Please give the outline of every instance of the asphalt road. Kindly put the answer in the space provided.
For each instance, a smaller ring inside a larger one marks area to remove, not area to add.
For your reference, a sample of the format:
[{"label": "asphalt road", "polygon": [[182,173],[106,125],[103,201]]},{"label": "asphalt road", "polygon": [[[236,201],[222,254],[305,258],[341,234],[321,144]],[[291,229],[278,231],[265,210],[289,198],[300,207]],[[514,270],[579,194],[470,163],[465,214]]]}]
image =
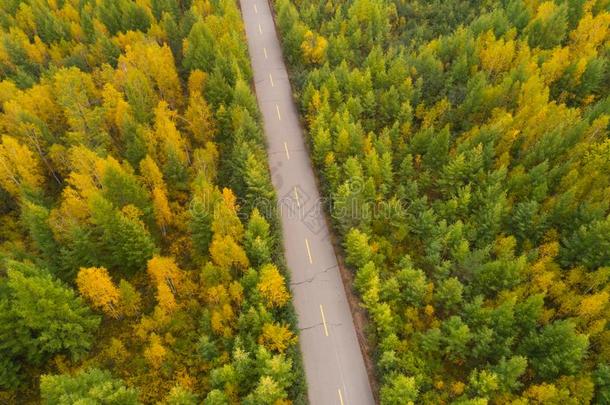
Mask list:
[{"label": "asphalt road", "polygon": [[280,201],[282,226],[286,259],[291,273],[291,287],[300,330],[300,344],[303,355],[310,403],[314,405],[322,404],[359,405],[374,404],[373,397],[334,252],[329,237],[329,231],[324,219],[311,162],[304,146],[303,132],[299,124],[298,112],[293,100],[287,73],[269,5],[266,0],[240,0],[244,20],[258,103],[263,115],[272,180]]}]

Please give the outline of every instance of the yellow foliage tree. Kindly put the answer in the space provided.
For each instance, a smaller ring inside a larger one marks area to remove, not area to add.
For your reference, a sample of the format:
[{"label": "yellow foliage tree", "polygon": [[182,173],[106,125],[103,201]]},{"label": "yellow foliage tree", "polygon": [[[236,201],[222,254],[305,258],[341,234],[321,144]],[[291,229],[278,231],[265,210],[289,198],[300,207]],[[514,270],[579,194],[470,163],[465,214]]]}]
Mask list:
[{"label": "yellow foliage tree", "polygon": [[147,271],[157,288],[157,299],[160,307],[168,313],[174,310],[177,306],[175,296],[182,285],[184,277],[183,273],[175,263],[173,258],[169,257],[156,256],[148,261],[147,267]]},{"label": "yellow foliage tree", "polygon": [[166,162],[169,156],[174,155],[181,163],[185,164],[189,162],[189,156],[188,152],[189,148],[184,138],[177,129],[175,124],[176,112],[170,109],[166,101],[160,101],[154,111],[155,119],[155,125],[154,138],[148,141],[153,141],[149,147],[158,148],[156,152],[161,160],[157,159],[157,161]]},{"label": "yellow foliage tree", "polygon": [[131,113],[131,108],[128,102],[124,100],[124,95],[111,84],[106,84],[103,88],[102,94],[105,117],[108,127],[115,127],[116,129],[121,134]]},{"label": "yellow foliage tree", "polygon": [[53,75],[53,91],[62,109],[71,131],[65,135],[75,144],[81,143],[86,145],[91,143],[96,137],[101,136],[96,142],[105,142],[105,141],[99,127],[100,122],[98,113],[93,107],[100,100],[100,93],[93,80],[92,76],[74,67],[60,69]]},{"label": "yellow foliage tree", "polygon": [[155,256],[147,262],[147,272],[156,284],[166,283],[171,289],[176,291],[180,288],[184,275],[183,273],[176,264],[173,258],[169,257]]},{"label": "yellow foliage tree", "polygon": [[165,184],[162,173],[155,161],[149,156],[151,155],[146,155],[146,157],[140,161],[140,172],[146,184],[150,190],[154,189],[156,187],[160,187],[165,189]]},{"label": "yellow foliage tree", "polygon": [[236,203],[236,197],[230,189],[224,188],[222,192],[222,200],[215,206],[213,221],[211,227],[215,237],[231,236],[233,240],[237,241],[241,240],[243,233],[243,226],[237,214],[238,207]]},{"label": "yellow foliage tree", "polygon": [[226,303],[217,308],[213,309],[211,315],[211,322],[212,330],[218,335],[226,337],[231,337],[233,334],[233,324],[236,318],[235,312],[230,304]]},{"label": "yellow foliage tree", "polygon": [[32,35],[36,33],[36,22],[32,8],[32,7],[25,3],[21,3],[15,15],[15,25],[28,34]]},{"label": "yellow foliage tree", "polygon": [[93,307],[100,309],[106,314],[115,318],[119,316],[119,308],[120,294],[119,289],[115,286],[106,269],[102,267],[92,267],[88,268],[81,268],[77,276],[76,283],[80,292],[86,299],[90,301]]},{"label": "yellow foliage tree", "polygon": [[488,31],[479,38],[479,55],[483,69],[495,74],[506,70],[511,67],[513,59],[515,56],[515,40],[510,40],[506,41],[502,38],[496,39],[492,31]]},{"label": "yellow foliage tree", "polygon": [[610,13],[607,11],[598,12],[594,18],[590,11],[587,11],[580,20],[576,29],[570,33],[570,41],[571,39],[570,49],[576,56],[593,57],[597,55],[596,48],[608,40],[610,33]]},{"label": "yellow foliage tree", "polygon": [[541,404],[556,404],[559,396],[560,396],[560,392],[555,385],[543,383],[538,385],[532,385],[524,392],[523,397],[527,398],[528,402],[526,403]]},{"label": "yellow foliage tree", "polygon": [[203,148],[198,148],[193,151],[193,162],[192,167],[195,173],[199,175],[203,175],[205,179],[211,182],[215,181],[218,167],[219,153],[216,144],[212,142],[206,142],[205,147]]},{"label": "yellow foliage tree", "polygon": [[4,134],[1,139],[0,150],[0,185],[8,192],[15,197],[19,196],[21,190],[23,186],[33,189],[39,188],[43,184],[44,178],[40,166],[39,161],[26,145],[21,144],[14,138]]},{"label": "yellow foliage tree", "polygon": [[9,133],[26,142],[31,150],[36,152],[43,160],[49,139],[45,137],[41,125],[32,122],[32,117],[42,120],[50,131],[65,131],[65,124],[62,113],[53,96],[51,85],[36,85],[22,92],[12,86],[12,82],[4,81],[0,87],[0,103],[5,114],[0,115],[0,125],[5,133]]},{"label": "yellow foliage tree", "polygon": [[144,351],[144,356],[147,361],[152,367],[156,369],[160,367],[165,359],[167,355],[167,351],[163,345],[160,338],[157,334],[153,333],[150,337],[150,342],[148,347]]},{"label": "yellow foliage tree", "polygon": [[213,310],[211,316],[211,325],[212,329],[215,333],[219,335],[223,335],[224,327],[223,321],[221,313],[217,310]]},{"label": "yellow foliage tree", "polygon": [[156,295],[159,307],[166,313],[169,314],[173,312],[178,306],[174,295],[168,285],[164,284],[157,284],[157,293]]},{"label": "yellow foliage tree", "polygon": [[570,56],[570,51],[568,47],[563,48],[559,47],[554,50],[553,51],[550,58],[542,64],[541,69],[541,74],[545,79],[545,83],[549,84],[559,79],[565,70],[572,62]]},{"label": "yellow foliage tree", "polygon": [[114,362],[121,364],[129,358],[129,353],[125,347],[125,346],[121,340],[117,338],[112,338],[109,345],[104,351],[104,355]]},{"label": "yellow foliage tree", "polygon": [[203,296],[208,304],[219,305],[228,300],[228,295],[227,288],[223,285],[215,285],[205,289]]},{"label": "yellow foliage tree", "polygon": [[267,264],[261,268],[260,272],[259,283],[257,284],[257,288],[261,295],[265,300],[266,307],[282,307],[289,301],[290,295],[286,287],[284,278],[273,264]]},{"label": "yellow foliage tree", "polygon": [[227,236],[214,237],[209,249],[212,260],[214,263],[222,268],[228,268],[234,265],[239,268],[244,269],[250,265],[246,254],[242,247],[238,244],[235,241],[231,236],[227,235]]},{"label": "yellow foliage tree", "polygon": [[172,108],[176,108],[182,104],[182,91],[178,75],[171,50],[166,44],[160,45],[154,41],[138,41],[125,46],[126,53],[119,58],[119,65],[124,67],[133,66],[146,73],[154,82],[162,98],[168,101]]},{"label": "yellow foliage tree", "polygon": [[173,215],[170,208],[166,193],[163,188],[156,186],[152,191],[153,202],[153,206],[154,214],[157,225],[161,228],[163,236],[165,236],[167,231],[167,226],[171,225],[173,219]]},{"label": "yellow foliage tree", "polygon": [[234,281],[230,284],[229,289],[229,295],[231,299],[235,304],[238,307],[242,304],[243,300],[243,293],[244,295],[243,286],[238,281]]},{"label": "yellow foliage tree", "polygon": [[284,352],[289,347],[297,343],[297,337],[291,332],[287,326],[273,323],[265,323],[262,329],[262,333],[259,338],[259,343],[269,349],[280,352]]},{"label": "yellow foliage tree", "polygon": [[195,92],[189,99],[189,104],[184,117],[187,122],[188,128],[197,142],[202,145],[214,139],[216,132],[216,124],[211,109],[201,94]]},{"label": "yellow foliage tree", "polygon": [[584,297],[580,303],[578,311],[579,315],[589,319],[597,316],[603,309],[609,305],[609,294],[605,291]]},{"label": "yellow foliage tree", "polygon": [[192,98],[195,93],[200,95],[203,93],[206,80],[207,80],[207,73],[204,72],[198,69],[191,70],[188,80],[188,86],[189,94]]},{"label": "yellow foliage tree", "polygon": [[304,40],[301,44],[301,49],[303,53],[304,58],[307,63],[314,64],[319,64],[323,63],[326,57],[326,52],[328,44],[327,40],[322,36],[309,30],[304,34]]}]

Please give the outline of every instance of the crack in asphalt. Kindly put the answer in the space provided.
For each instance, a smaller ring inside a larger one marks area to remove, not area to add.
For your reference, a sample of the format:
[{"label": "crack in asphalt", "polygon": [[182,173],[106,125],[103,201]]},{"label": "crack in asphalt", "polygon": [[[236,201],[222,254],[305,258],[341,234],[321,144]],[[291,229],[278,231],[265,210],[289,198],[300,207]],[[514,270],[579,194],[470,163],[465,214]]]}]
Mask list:
[{"label": "crack in asphalt", "polygon": [[311,283],[318,276],[329,271],[334,268],[338,267],[338,265],[334,265],[329,267],[314,274],[314,275],[307,279],[297,282],[290,283],[291,286],[295,286],[307,283]]},{"label": "crack in asphalt", "polygon": [[[323,322],[318,322],[320,323],[314,324],[310,326],[299,328],[299,331],[309,330],[314,328],[321,327],[323,326]],[[338,327],[343,325],[342,321],[338,323],[327,323],[328,326]]]},{"label": "crack in asphalt", "polygon": [[321,322],[307,327],[299,328],[300,332],[301,331],[312,329],[314,328],[323,326],[323,323]]},{"label": "crack in asphalt", "polygon": [[[350,289],[343,283],[331,242],[333,238],[324,216],[323,205],[328,203],[319,193],[307,146],[307,138],[300,122],[299,110],[292,90],[290,76],[285,64],[278,34],[275,27],[269,2],[258,2],[259,11],[253,11],[251,0],[240,0],[244,22],[257,102],[262,113],[267,145],[272,144],[278,149],[268,155],[271,177],[278,199],[283,229],[287,232],[295,233],[295,240],[285,239],[285,255],[297,254],[290,287],[295,292],[294,303],[298,323],[295,332],[301,334],[303,366],[309,399],[311,404],[336,404],[343,402],[353,405],[375,405],[364,359],[359,344],[359,332],[352,318],[346,291]],[[319,262],[306,264],[307,258],[302,256],[303,239],[308,236],[320,249],[314,249]],[[302,182],[308,187],[298,189],[301,208],[293,199],[294,187]],[[281,156],[284,140],[291,156],[288,160]],[[331,366],[321,369],[318,363],[322,357]],[[318,309],[321,304],[328,307],[327,316],[322,308]],[[268,52],[267,58],[263,58],[262,47]],[[280,115],[276,117],[277,109],[281,109]],[[323,272],[328,274],[317,279]]]}]

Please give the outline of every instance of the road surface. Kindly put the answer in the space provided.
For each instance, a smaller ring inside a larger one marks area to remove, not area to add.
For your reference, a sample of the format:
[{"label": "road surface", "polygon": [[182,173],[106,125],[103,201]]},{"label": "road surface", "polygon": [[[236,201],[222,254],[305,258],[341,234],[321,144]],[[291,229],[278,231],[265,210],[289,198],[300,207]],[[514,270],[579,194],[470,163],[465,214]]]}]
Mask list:
[{"label": "road surface", "polygon": [[272,180],[280,201],[282,226],[286,259],[291,273],[291,287],[300,331],[300,344],[304,361],[310,403],[314,405],[365,405],[374,404],[372,393],[334,252],[319,201],[319,195],[311,163],[304,145],[303,133],[299,123],[298,112],[293,100],[289,81],[269,4],[266,0],[240,0],[252,66],[258,103],[263,115]]}]

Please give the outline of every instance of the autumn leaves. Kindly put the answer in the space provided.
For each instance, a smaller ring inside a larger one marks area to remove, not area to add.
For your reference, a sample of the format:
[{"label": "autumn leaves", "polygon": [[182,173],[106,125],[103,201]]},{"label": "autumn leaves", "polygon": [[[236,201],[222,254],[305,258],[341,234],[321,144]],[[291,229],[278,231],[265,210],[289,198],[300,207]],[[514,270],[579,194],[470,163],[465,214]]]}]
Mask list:
[{"label": "autumn leaves", "polygon": [[[32,2],[0,3],[0,223],[0,303],[5,329],[1,328],[0,369],[0,403],[8,395],[38,401],[37,376],[43,372],[61,375],[45,378],[43,401],[73,395],[85,400],[98,385],[129,387],[129,403],[155,403],[179,396],[200,403],[209,395],[211,401],[265,403],[303,396],[303,387],[295,379],[298,368],[296,340],[288,290],[280,263],[275,215],[260,203],[274,201],[256,102],[249,85],[251,76],[239,11],[234,1],[156,2],[137,4],[130,0],[84,2],[69,0],[58,3]],[[74,384],[82,384],[83,389],[66,392]],[[67,367],[56,367],[60,355]]]},{"label": "autumn leaves", "polygon": [[31,190],[35,190],[41,186],[43,182],[42,169],[34,155],[27,146],[21,143],[16,139],[8,135],[3,135],[1,139],[0,150],[0,185],[14,196],[18,196],[23,188]]},{"label": "autumn leaves", "polygon": [[[327,195],[333,199],[332,213],[355,276],[354,284],[370,316],[377,346],[381,404],[423,403],[604,402],[609,395],[607,385],[610,334],[600,326],[609,318],[608,291],[609,196],[608,155],[608,53],[604,45],[610,34],[610,14],[595,1],[488,2],[484,8],[457,1],[331,1],[323,3],[276,0],[275,4],[284,47],[292,66],[301,108],[310,136],[312,153]],[[314,50],[326,41],[324,62],[313,63]]]}]

